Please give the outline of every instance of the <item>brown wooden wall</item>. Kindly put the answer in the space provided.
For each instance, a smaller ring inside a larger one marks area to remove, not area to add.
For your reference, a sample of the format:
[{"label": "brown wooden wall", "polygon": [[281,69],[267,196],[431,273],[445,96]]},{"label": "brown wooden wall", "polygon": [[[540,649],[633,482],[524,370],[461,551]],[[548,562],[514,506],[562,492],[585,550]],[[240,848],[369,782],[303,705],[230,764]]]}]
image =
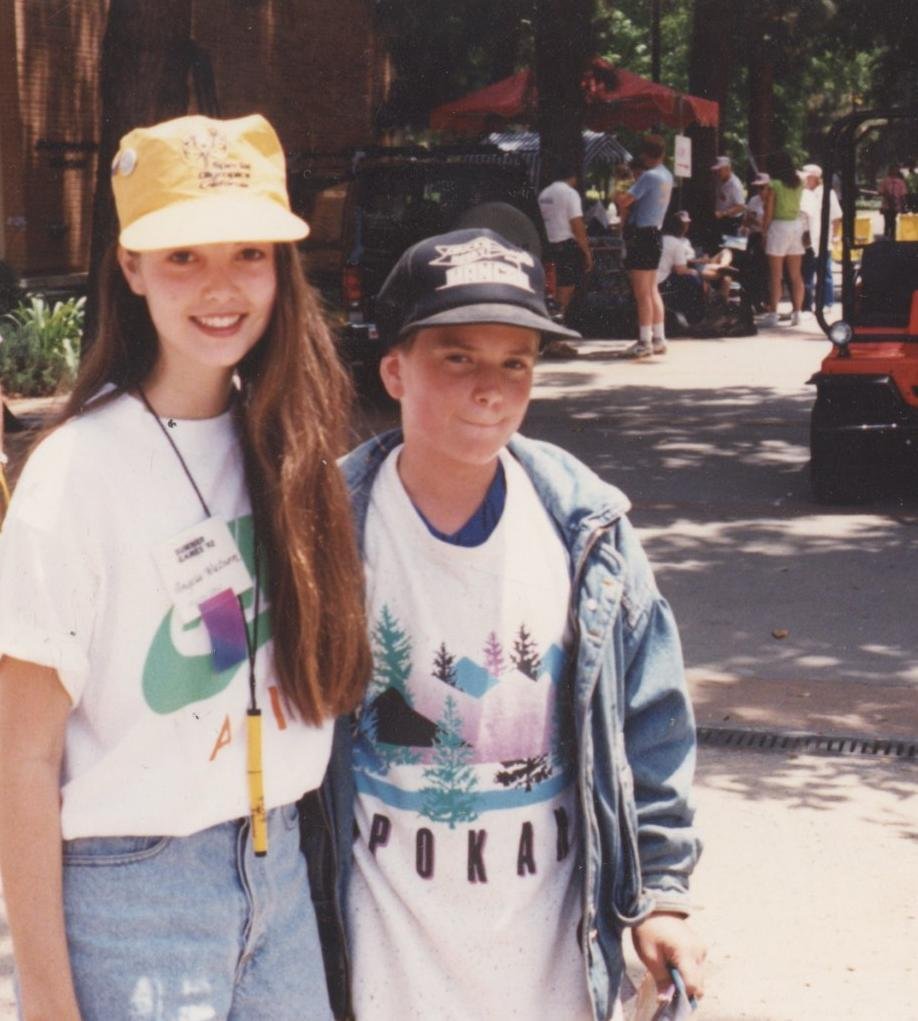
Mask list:
[{"label": "brown wooden wall", "polygon": [[[98,63],[109,0],[0,0],[0,256],[22,275],[82,271],[87,266],[99,120]],[[192,0],[194,40],[210,54],[223,117],[260,111],[273,122],[288,150],[318,149],[330,152],[373,141],[373,116],[387,88],[387,62],[374,30],[372,0]]]},{"label": "brown wooden wall", "polygon": [[47,0],[0,0],[0,135],[3,188],[1,256],[20,273],[63,271],[86,268],[98,121],[97,64],[107,7],[105,0],[77,2],[51,2]]}]

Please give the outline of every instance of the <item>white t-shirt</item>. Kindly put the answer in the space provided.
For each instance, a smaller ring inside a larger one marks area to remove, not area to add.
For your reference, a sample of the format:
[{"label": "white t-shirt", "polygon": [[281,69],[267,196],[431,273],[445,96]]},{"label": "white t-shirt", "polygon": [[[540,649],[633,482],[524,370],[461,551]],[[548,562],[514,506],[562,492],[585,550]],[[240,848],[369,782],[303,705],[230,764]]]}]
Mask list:
[{"label": "white t-shirt", "polygon": [[[804,188],[801,197],[800,208],[804,223],[804,230],[808,230],[810,234],[811,246],[818,254],[821,238],[821,216],[824,192],[824,187],[821,183],[814,189]],[[834,190],[830,190],[830,229],[833,222],[842,218],[842,211]]]},{"label": "white t-shirt", "polygon": [[506,451],[501,456],[508,485],[501,521],[484,544],[467,549],[434,539],[417,514],[398,477],[396,450],[387,458],[373,486],[365,536],[367,597],[376,672],[361,712],[355,749],[356,817],[359,831],[348,901],[357,1017],[370,1021],[437,1019],[441,1021],[586,1021],[592,1016],[577,929],[581,914],[575,763],[562,705],[570,579],[567,554],[526,473]]},{"label": "white t-shirt", "polygon": [[544,188],[537,198],[545,226],[548,241],[553,244],[574,238],[569,221],[583,216],[582,203],[579,193],[564,181],[556,181]]},{"label": "white t-shirt", "polygon": [[[0,653],[56,669],[74,706],[67,724],[62,775],[62,828],[64,838],[123,835],[185,835],[249,813],[246,771],[246,714],[249,684],[247,659],[218,673],[213,669],[209,636],[201,620],[185,627],[173,609],[151,551],[206,517],[175,455],[150,414],[139,400],[123,394],[104,407],[72,419],[42,442],[25,466],[0,537]],[[292,802],[322,781],[330,752],[331,724],[316,729],[297,720],[281,699],[274,673],[267,598],[263,590],[259,618],[255,689],[262,716],[266,808]],[[213,514],[227,521],[251,573],[253,541],[251,511],[232,414],[206,420],[171,420],[170,432]],[[243,597],[250,622],[255,605],[251,592]]]},{"label": "white t-shirt", "polygon": [[761,192],[755,192],[749,199],[746,205],[747,210],[755,217],[756,221],[755,225],[749,225],[749,233],[762,233],[762,226],[764,218],[764,201]]},{"label": "white t-shirt", "polygon": [[687,238],[664,234],[662,238],[662,250],[661,257],[657,272],[657,284],[663,283],[671,274],[675,267],[687,267],[689,259],[693,257],[694,253]]},{"label": "white t-shirt", "polygon": [[728,177],[725,182],[719,180],[716,189],[715,208],[717,212],[723,212],[734,207],[745,205],[745,194],[741,182],[734,172]]}]

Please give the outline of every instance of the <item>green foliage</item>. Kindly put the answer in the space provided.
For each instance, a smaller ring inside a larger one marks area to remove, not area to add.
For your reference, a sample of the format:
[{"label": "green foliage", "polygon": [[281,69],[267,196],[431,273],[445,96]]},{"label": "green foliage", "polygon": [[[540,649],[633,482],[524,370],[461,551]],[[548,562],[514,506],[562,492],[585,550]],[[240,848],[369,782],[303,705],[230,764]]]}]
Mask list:
[{"label": "green foliage", "polygon": [[0,346],[0,376],[5,390],[25,396],[45,396],[71,386],[78,370],[84,317],[85,297],[56,301],[52,306],[43,296],[32,294],[0,319],[0,330],[5,341]]},{"label": "green foliage", "polygon": [[378,21],[387,39],[396,74],[386,107],[380,114],[380,127],[425,128],[431,110],[438,105],[507,76],[531,62],[533,45],[532,26],[533,0],[455,0],[447,4],[439,0],[378,0],[376,7]]},{"label": "green foliage", "polygon": [[[651,5],[644,0],[598,0],[593,25],[596,52],[611,62],[628,70],[649,78],[651,74]],[[678,90],[687,88],[692,11],[692,0],[666,0],[662,7],[660,23],[661,49],[661,82]]]}]

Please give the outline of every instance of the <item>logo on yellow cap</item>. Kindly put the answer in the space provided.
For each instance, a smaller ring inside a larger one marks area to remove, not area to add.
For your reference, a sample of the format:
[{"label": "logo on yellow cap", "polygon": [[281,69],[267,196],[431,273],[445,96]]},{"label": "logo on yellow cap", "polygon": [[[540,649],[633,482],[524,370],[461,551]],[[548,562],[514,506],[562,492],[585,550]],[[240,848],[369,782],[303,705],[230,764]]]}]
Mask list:
[{"label": "logo on yellow cap", "polygon": [[198,170],[197,182],[200,189],[231,187],[248,188],[252,175],[252,164],[244,160],[229,158],[229,141],[225,132],[215,127],[209,127],[189,134],[182,139],[181,143],[183,159]]}]

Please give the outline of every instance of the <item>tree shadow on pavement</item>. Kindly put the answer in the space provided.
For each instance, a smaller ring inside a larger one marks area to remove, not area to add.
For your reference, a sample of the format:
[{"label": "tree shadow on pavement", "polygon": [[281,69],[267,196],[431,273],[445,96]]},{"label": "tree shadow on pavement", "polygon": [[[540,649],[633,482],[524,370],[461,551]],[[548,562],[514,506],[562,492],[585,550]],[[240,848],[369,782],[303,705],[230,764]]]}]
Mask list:
[{"label": "tree shadow on pavement", "polygon": [[524,428],[528,435],[560,443],[625,492],[633,503],[631,518],[640,530],[662,590],[677,611],[688,666],[712,676],[785,680],[877,682],[902,686],[903,706],[918,682],[913,613],[914,576],[908,565],[918,562],[918,500],[910,493],[853,508],[824,508],[813,501],[808,486],[808,424],[812,393],[776,391],[766,387],[684,388],[631,385],[591,388],[589,375],[560,372],[543,375]]},{"label": "tree shadow on pavement", "polygon": [[[886,833],[911,842],[918,841],[916,810],[918,806],[918,763],[903,759],[869,756],[815,756],[700,748],[697,786],[754,802],[774,802],[791,811],[831,811],[843,807],[859,813],[861,822],[882,827]],[[869,799],[864,799],[864,791],[875,792]],[[786,824],[792,827],[795,823],[788,817]]]}]

